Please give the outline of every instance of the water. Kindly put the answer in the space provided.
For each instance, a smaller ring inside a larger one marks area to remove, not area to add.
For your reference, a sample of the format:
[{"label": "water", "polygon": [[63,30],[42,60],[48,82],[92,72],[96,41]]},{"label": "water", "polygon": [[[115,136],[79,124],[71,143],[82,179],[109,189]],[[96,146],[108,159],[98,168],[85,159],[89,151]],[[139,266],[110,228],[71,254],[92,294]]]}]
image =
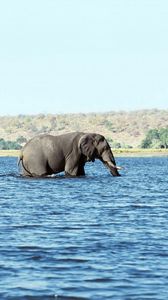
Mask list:
[{"label": "water", "polygon": [[66,178],[61,174],[55,178],[37,179],[28,179],[20,177],[17,171],[16,158],[0,158],[0,299],[19,299],[23,300],[28,299],[37,300],[57,299],[64,300],[82,299],[149,300],[168,300],[168,194],[167,190],[168,176],[168,158],[118,158],[116,162],[126,168],[122,171],[122,177],[112,177],[100,162],[88,164],[86,170],[87,176],[82,178]]}]

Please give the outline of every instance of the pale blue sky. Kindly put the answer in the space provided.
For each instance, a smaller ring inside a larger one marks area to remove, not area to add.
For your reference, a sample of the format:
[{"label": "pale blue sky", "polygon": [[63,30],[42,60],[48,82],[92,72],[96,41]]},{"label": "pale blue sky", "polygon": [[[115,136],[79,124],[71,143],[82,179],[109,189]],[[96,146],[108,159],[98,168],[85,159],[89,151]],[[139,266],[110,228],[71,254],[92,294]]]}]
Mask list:
[{"label": "pale blue sky", "polygon": [[6,0],[0,2],[0,115],[48,113],[89,112],[101,112],[115,110],[131,110],[147,108],[168,108],[168,0],[162,0],[27,0]]}]

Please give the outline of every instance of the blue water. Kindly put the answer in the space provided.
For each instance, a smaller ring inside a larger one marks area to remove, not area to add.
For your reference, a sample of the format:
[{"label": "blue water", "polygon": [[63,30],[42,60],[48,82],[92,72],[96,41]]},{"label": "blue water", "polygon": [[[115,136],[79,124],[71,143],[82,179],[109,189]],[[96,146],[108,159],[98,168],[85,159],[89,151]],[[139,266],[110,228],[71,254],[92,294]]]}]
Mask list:
[{"label": "blue water", "polygon": [[19,176],[16,164],[16,158],[0,158],[0,299],[21,299],[44,300],[51,299],[84,299],[145,300],[168,300],[168,157],[164,158],[118,158],[117,163],[125,168],[122,172],[122,177],[112,177],[100,162],[88,164],[86,168],[87,176],[82,178],[66,178],[61,174],[55,178],[37,179],[27,179]]}]

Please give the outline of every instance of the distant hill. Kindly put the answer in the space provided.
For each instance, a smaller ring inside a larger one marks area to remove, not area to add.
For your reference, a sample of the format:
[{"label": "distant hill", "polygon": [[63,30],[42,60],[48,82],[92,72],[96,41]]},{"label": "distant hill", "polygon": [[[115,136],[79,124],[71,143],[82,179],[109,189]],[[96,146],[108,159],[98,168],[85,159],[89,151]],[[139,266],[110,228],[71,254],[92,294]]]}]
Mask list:
[{"label": "distant hill", "polygon": [[152,110],[142,110],[127,112],[126,111],[101,113],[77,114],[46,114],[32,115],[4,116],[0,117],[0,139],[11,141],[22,140],[24,136],[27,140],[38,134],[46,133],[55,134],[55,135],[73,131],[96,132],[102,134],[111,141],[119,142],[123,146],[128,145],[134,147],[138,147],[145,136],[149,129],[157,128],[168,127],[168,110],[159,110],[156,109]]}]

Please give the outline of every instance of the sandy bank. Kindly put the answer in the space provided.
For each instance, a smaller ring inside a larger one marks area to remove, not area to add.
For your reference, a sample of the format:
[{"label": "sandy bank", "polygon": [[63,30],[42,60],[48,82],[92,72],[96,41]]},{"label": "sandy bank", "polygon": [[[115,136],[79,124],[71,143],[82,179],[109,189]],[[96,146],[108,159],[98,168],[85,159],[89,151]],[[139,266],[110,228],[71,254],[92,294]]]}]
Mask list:
[{"label": "sandy bank", "polygon": [[[113,149],[114,156],[123,157],[138,157],[155,156],[168,156],[168,149]],[[0,150],[0,157],[18,157],[20,152],[20,150]]]}]

